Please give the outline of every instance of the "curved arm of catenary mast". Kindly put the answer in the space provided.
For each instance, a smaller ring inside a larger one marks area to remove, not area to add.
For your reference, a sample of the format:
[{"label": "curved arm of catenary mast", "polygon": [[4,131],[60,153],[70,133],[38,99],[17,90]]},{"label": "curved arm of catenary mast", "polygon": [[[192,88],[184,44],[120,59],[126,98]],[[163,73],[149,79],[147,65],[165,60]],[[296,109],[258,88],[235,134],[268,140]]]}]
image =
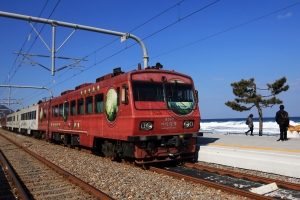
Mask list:
[{"label": "curved arm of catenary mast", "polygon": [[143,42],[137,37],[133,35],[129,34],[129,38],[130,37],[137,41],[141,46],[144,54],[143,58],[144,64],[144,68],[147,68],[148,66],[148,59],[149,59],[148,55],[147,50]]},{"label": "curved arm of catenary mast", "polygon": [[44,89],[45,89],[49,91],[50,95],[50,99],[54,98],[53,97],[52,91],[48,88],[44,87],[41,88]]}]

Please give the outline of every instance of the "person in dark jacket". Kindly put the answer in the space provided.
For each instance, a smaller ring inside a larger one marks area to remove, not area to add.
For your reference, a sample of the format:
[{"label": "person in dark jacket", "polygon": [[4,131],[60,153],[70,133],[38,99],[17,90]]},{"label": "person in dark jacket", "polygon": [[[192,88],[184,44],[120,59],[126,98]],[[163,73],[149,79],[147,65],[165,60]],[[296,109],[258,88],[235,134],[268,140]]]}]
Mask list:
[{"label": "person in dark jacket", "polygon": [[245,133],[247,136],[249,131],[250,132],[252,133],[249,135],[253,136],[253,127],[254,129],[253,120],[253,114],[250,114],[248,117],[247,122],[248,120],[248,124],[249,130],[245,132]]},{"label": "person in dark jacket", "polygon": [[280,105],[280,109],[277,113],[276,111],[276,115],[275,119],[278,125],[279,125],[280,133],[280,138],[276,141],[282,141],[287,140],[287,129],[289,125],[289,119],[288,114],[284,109],[284,105]]}]

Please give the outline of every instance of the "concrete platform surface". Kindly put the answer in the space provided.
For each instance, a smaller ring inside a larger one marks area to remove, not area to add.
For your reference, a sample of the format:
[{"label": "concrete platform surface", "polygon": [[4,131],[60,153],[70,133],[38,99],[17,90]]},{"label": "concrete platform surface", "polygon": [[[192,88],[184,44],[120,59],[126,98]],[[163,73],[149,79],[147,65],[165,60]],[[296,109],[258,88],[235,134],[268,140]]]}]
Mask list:
[{"label": "concrete platform surface", "polygon": [[278,137],[274,137],[237,135],[221,135],[204,133],[203,137],[199,137],[197,142],[199,147],[198,157],[198,161],[202,161],[242,168],[260,171],[293,177],[300,178],[300,138],[290,138],[286,141],[277,141]]}]

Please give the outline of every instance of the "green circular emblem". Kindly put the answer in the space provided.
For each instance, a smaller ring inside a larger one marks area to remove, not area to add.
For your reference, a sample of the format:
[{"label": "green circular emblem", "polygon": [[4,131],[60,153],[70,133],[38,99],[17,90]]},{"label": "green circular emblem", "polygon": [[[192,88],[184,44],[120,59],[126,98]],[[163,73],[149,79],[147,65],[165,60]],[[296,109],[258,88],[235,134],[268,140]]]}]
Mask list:
[{"label": "green circular emblem", "polygon": [[117,94],[116,92],[112,87],[107,93],[106,97],[105,110],[107,118],[110,122],[113,122],[116,118],[118,110],[117,101]]}]

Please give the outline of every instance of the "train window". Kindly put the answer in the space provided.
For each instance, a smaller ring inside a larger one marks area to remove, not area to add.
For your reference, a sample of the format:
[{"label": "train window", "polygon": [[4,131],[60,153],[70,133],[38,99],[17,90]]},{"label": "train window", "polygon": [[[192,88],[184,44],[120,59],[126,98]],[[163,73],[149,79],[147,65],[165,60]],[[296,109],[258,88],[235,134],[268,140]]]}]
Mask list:
[{"label": "train window", "polygon": [[63,116],[63,104],[59,104],[59,115],[60,117]]},{"label": "train window", "polygon": [[84,102],[83,98],[81,98],[77,100],[78,108],[77,112],[79,116],[80,115],[84,114]]},{"label": "train window", "polygon": [[44,118],[46,118],[46,112],[47,114],[46,110],[47,112],[46,108],[44,108],[43,117]]},{"label": "train window", "polygon": [[15,121],[15,116],[13,116],[13,121]]},{"label": "train window", "polygon": [[56,105],[52,107],[52,117],[58,117],[58,105]]},{"label": "train window", "polygon": [[17,115],[17,122],[18,120],[18,116],[20,115]]},{"label": "train window", "polygon": [[132,81],[133,92],[134,100],[137,101],[157,101],[161,102],[164,101],[164,94],[163,83],[151,81]]},{"label": "train window", "polygon": [[170,109],[174,112],[180,115],[185,115],[189,113],[194,109],[195,109],[195,104],[194,99],[195,101],[194,95],[193,88],[191,84],[179,83],[175,82],[173,83],[167,83],[165,84],[166,94],[168,109]]},{"label": "train window", "polygon": [[70,114],[71,116],[75,116],[76,114],[76,101],[74,100],[70,102]]},{"label": "train window", "polygon": [[170,83],[166,84],[166,89],[167,101],[170,102],[194,102],[194,98],[192,86],[191,84],[185,84],[174,82],[176,83]]},{"label": "train window", "polygon": [[95,113],[103,113],[103,94],[97,94],[99,95],[95,95]]},{"label": "train window", "polygon": [[122,96],[121,99],[122,97],[121,101],[122,99],[122,104],[128,104],[128,86],[124,84],[123,86],[122,84]]},{"label": "train window", "polygon": [[36,111],[33,111],[32,113],[33,119],[36,119]]},{"label": "train window", "polygon": [[69,102],[65,101],[63,105],[63,112],[64,110],[63,115],[64,117],[68,116],[69,112]]},{"label": "train window", "polygon": [[92,96],[88,96],[90,97],[86,97],[85,101],[86,103],[86,114],[92,114],[92,110],[93,100]]},{"label": "train window", "polygon": [[120,87],[118,87],[117,90],[117,106],[120,106]]}]

